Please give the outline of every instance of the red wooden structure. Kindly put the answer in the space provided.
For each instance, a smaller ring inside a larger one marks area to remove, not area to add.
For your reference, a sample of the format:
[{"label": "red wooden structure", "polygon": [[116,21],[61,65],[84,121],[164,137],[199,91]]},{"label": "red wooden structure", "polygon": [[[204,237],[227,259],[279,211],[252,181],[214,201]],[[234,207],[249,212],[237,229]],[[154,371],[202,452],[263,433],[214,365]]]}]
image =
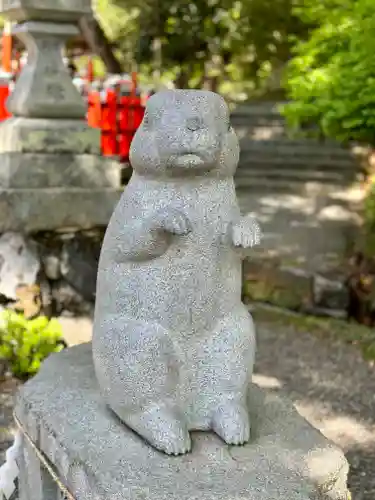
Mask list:
[{"label": "red wooden structure", "polygon": [[[144,104],[140,96],[137,95],[137,74],[133,73],[130,81],[119,81],[116,86],[118,90],[112,89],[107,89],[103,97],[98,91],[92,91],[88,92],[88,111],[87,116],[88,124],[92,127],[101,129],[101,151],[104,156],[118,156],[121,161],[126,162],[129,160],[129,156],[130,144],[137,129],[142,121],[144,113]],[[122,90],[126,88],[125,92]]]},{"label": "red wooden structure", "polygon": [[4,120],[10,116],[6,108],[5,104],[10,92],[9,87],[11,77],[12,73],[12,43],[11,24],[6,21],[2,35],[1,46],[2,46],[1,55],[2,59],[1,63],[1,67],[3,75],[0,79],[0,121]]},{"label": "red wooden structure", "polygon": [[108,89],[102,99],[98,91],[91,91],[88,95],[88,111],[87,116],[88,124],[92,127],[101,129],[101,151],[104,156],[118,156],[121,161],[127,162],[129,158],[129,150],[132,139],[143,118],[144,112],[144,105],[140,96],[124,96],[112,89]]},{"label": "red wooden structure", "polygon": [[11,116],[7,110],[6,106],[6,102],[10,93],[9,89],[9,85],[6,81],[2,82],[0,80],[0,122],[6,119]]}]

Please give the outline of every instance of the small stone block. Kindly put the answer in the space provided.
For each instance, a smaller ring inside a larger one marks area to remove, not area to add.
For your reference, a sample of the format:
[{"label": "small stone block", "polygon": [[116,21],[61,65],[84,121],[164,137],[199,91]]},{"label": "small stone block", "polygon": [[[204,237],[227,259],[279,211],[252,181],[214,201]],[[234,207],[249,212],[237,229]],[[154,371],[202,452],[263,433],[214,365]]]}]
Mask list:
[{"label": "small stone block", "polygon": [[88,154],[79,155],[66,153],[60,154],[25,153],[16,152],[0,154],[0,188],[16,188],[27,189],[72,187],[77,188],[112,188],[119,189],[121,184],[121,164],[114,159]]},{"label": "small stone block", "polygon": [[81,16],[91,14],[91,0],[0,0],[0,13],[6,15],[4,16],[13,21],[22,22],[28,20],[43,20],[50,21],[73,22],[78,21]]},{"label": "small stone block", "polygon": [[14,117],[8,119],[0,124],[0,151],[3,153],[15,152],[28,153],[56,153],[61,154],[65,153],[88,154],[100,155],[100,130],[91,128],[82,120],[47,119],[19,118]]},{"label": "small stone block", "polygon": [[121,190],[112,188],[87,188],[63,188],[25,189],[0,189],[0,233],[11,231],[29,232],[61,229],[65,227],[88,229],[97,226],[104,226],[108,224],[111,214],[121,195]]},{"label": "small stone block", "polygon": [[7,101],[7,108],[12,115],[30,118],[78,119],[85,120],[87,107],[79,92],[73,84],[69,73],[62,60],[61,51],[67,40],[77,35],[79,31],[75,25],[40,22],[25,22],[15,27],[13,31],[24,44],[29,52],[27,64],[21,72],[14,89]]},{"label": "small stone block", "polygon": [[310,273],[298,268],[281,266],[268,262],[264,259],[251,258],[244,262],[244,280],[246,292],[251,299],[267,302],[283,307],[290,308],[296,310],[304,309],[313,303],[312,280]]},{"label": "small stone block", "polygon": [[17,399],[16,413],[26,430],[35,437],[36,443],[54,465],[64,483],[75,497],[93,500],[125,499],[130,500],[197,500],[230,500],[238,498],[245,500],[309,500],[313,499],[348,500],[349,496],[346,486],[348,464],[343,454],[297,413],[290,402],[255,385],[249,387],[249,409],[252,426],[252,441],[243,447],[228,446],[212,433],[192,432],[193,449],[191,453],[178,457],[168,456],[155,450],[128,428],[105,406],[97,385],[92,359],[91,343],[86,343],[50,356],[43,364],[39,373],[22,387]]}]

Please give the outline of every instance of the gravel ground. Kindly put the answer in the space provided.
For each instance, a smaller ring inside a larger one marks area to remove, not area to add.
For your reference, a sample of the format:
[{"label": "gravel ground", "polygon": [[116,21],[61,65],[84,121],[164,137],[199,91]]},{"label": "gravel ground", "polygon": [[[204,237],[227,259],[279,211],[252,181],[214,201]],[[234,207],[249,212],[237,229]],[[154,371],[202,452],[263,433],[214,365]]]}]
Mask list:
[{"label": "gravel ground", "polygon": [[302,415],[330,439],[343,449],[350,464],[349,487],[352,493],[352,500],[375,500],[375,368],[369,363],[364,361],[356,347],[330,338],[319,338],[303,331],[290,327],[262,321],[258,326],[258,348],[254,381],[264,387],[269,387],[277,391],[286,393],[291,398]]},{"label": "gravel ground", "polygon": [[[353,500],[375,500],[375,368],[363,360],[357,348],[331,338],[319,338],[300,329],[273,321],[266,321],[263,316],[260,321],[255,313],[258,333],[258,348],[254,380],[260,385],[288,395],[294,402],[301,414],[344,450],[351,465],[349,484],[352,494]],[[12,402],[17,383],[12,379],[0,384],[0,458],[2,463],[4,459],[4,452],[12,443]],[[90,323],[86,321],[76,323],[70,320],[66,325],[69,345],[89,340],[91,332]]]}]

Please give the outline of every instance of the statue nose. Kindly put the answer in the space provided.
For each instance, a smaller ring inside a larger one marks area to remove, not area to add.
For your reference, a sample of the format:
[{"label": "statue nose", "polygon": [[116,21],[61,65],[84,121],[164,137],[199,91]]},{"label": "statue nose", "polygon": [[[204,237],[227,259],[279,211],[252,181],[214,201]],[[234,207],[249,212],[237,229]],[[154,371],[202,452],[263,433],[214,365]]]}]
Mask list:
[{"label": "statue nose", "polygon": [[192,117],[186,120],[186,128],[191,131],[196,131],[202,128],[203,128],[203,124],[202,120],[198,117]]}]

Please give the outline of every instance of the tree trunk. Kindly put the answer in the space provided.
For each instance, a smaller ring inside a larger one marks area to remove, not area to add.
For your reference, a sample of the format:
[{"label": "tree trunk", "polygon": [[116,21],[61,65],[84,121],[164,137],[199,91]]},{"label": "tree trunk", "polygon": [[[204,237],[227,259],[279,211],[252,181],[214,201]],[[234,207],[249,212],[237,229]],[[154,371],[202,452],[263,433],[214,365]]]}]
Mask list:
[{"label": "tree trunk", "polygon": [[153,80],[156,91],[160,90],[161,83],[162,63],[162,46],[160,38],[156,37],[153,41],[152,48],[153,58],[152,62],[153,70]]},{"label": "tree trunk", "polygon": [[189,86],[189,75],[187,70],[183,65],[180,70],[180,72],[175,81],[175,87],[178,89],[187,89]]},{"label": "tree trunk", "polygon": [[122,73],[122,68],[119,60],[118,60],[113,52],[112,47],[102,28],[94,16],[85,16],[80,19],[79,26],[81,31],[91,50],[102,59],[109,73],[116,74]]}]

